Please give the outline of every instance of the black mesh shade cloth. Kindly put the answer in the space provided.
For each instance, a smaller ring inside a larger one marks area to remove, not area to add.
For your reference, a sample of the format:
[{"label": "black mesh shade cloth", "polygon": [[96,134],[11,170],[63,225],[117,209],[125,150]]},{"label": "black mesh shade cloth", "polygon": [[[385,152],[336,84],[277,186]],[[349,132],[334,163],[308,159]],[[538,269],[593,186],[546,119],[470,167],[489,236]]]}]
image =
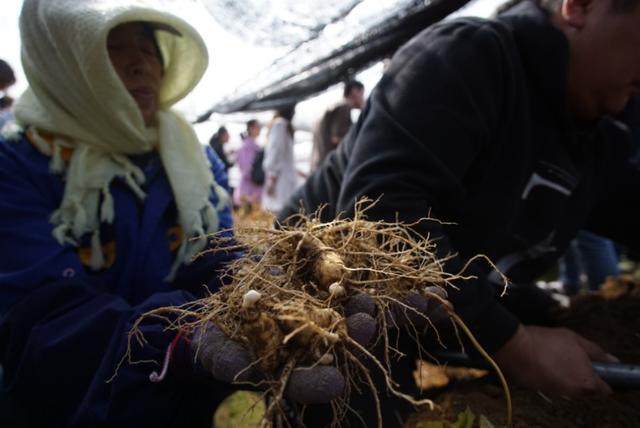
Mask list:
[{"label": "black mesh shade cloth", "polygon": [[213,112],[222,114],[245,111],[258,111],[274,109],[303,100],[347,78],[377,61],[391,56],[395,50],[417,33],[467,4],[470,0],[326,0],[320,1],[278,0],[202,0],[215,19],[229,31],[254,44],[284,47],[287,53],[277,59],[252,79],[239,87],[198,118],[197,122],[205,121]]}]

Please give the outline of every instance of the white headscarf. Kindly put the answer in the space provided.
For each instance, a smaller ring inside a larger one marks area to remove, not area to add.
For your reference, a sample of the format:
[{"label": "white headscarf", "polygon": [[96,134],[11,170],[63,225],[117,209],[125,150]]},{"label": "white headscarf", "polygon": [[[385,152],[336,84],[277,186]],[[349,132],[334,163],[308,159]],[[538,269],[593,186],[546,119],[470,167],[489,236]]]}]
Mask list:
[{"label": "white headscarf", "polygon": [[[62,244],[66,242],[76,245],[80,237],[87,233],[92,233],[92,269],[98,269],[104,265],[99,236],[100,222],[114,222],[114,209],[109,187],[114,177],[123,177],[134,192],[142,199],[146,196],[140,186],[145,180],[144,173],[126,156],[145,153],[157,148],[173,191],[184,240],[168,279],[172,278],[180,264],[189,262],[206,244],[205,234],[217,231],[219,225],[218,212],[229,200],[228,195],[215,181],[194,130],[185,120],[169,108],[193,89],[203,75],[208,63],[207,47],[195,29],[178,17],[157,9],[147,0],[25,0],[20,19],[23,69],[31,86],[16,103],[15,115],[19,124],[58,135],[52,145],[46,144],[34,131],[34,140],[39,149],[52,157],[51,170],[65,175],[66,185],[62,203],[52,216],[55,238]],[[147,128],[141,113],[111,64],[107,48],[107,37],[111,29],[121,24],[136,21],[150,22],[155,28],[166,28],[170,31],[156,31],[155,36],[164,61],[164,74],[159,94],[159,111],[157,115],[157,127]],[[61,158],[62,148],[73,148],[73,154],[67,168]],[[216,208],[209,201],[212,190],[217,193],[219,202]]]}]

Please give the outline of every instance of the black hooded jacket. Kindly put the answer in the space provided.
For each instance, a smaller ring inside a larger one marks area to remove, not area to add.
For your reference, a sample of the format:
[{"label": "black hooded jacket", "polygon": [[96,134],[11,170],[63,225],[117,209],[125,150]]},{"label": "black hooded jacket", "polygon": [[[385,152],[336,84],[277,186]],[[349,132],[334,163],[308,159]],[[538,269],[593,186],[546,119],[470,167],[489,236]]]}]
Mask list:
[{"label": "black hooded jacket", "polygon": [[[452,224],[425,221],[416,228],[421,235],[436,239],[440,255],[457,254],[445,267],[452,273],[458,272],[468,259],[479,253],[488,256],[513,283],[531,283],[555,263],[579,229],[585,228],[632,246],[640,242],[638,203],[631,204],[640,194],[625,189],[639,189],[640,175],[627,161],[629,154],[628,134],[623,126],[606,117],[589,124],[573,122],[567,113],[566,91],[569,48],[566,37],[551,24],[547,13],[533,3],[526,0],[495,20],[465,18],[442,22],[423,31],[397,52],[352,130],[343,143],[309,179],[281,213],[282,220],[302,207],[312,213],[320,204],[329,203],[322,216],[327,221],[341,212],[352,214],[355,200],[363,196],[380,200],[368,214],[369,219],[413,221],[429,216]],[[449,293],[454,306],[489,351],[495,351],[512,336],[519,322],[498,300],[500,277],[487,263],[475,262],[470,270],[479,278],[458,283],[460,290]]]}]

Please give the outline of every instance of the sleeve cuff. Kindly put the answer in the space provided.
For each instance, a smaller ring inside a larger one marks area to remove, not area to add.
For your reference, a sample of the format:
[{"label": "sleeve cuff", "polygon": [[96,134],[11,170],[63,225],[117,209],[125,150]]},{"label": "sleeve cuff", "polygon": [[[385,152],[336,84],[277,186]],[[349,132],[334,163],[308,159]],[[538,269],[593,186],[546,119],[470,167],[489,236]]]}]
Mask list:
[{"label": "sleeve cuff", "polygon": [[[515,333],[520,323],[514,315],[498,302],[494,300],[480,313],[472,320],[463,319],[477,340],[489,354],[493,354],[505,344]],[[474,356],[479,356],[478,352],[471,344],[468,340],[464,340],[469,355]]]}]

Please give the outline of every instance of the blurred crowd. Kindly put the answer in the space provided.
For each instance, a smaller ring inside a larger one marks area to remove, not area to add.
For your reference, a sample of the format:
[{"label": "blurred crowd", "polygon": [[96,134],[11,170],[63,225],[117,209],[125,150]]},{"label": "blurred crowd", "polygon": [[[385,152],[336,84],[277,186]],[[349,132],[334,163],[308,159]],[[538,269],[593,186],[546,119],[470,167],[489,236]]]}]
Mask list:
[{"label": "blurred crowd", "polygon": [[233,199],[235,208],[246,212],[257,209],[265,210],[277,215],[283,205],[294,193],[310,173],[317,169],[331,152],[336,149],[353,124],[353,111],[362,109],[365,101],[365,86],[358,80],[348,80],[343,85],[342,98],[326,108],[322,114],[315,122],[313,127],[311,151],[305,157],[308,161],[302,167],[296,156],[294,149],[296,142],[296,131],[293,125],[296,105],[285,105],[275,111],[271,120],[265,126],[256,119],[247,120],[245,130],[240,134],[241,145],[234,150],[229,148],[230,133],[223,123],[211,137],[206,151],[210,157],[214,153],[224,162],[227,172],[235,166],[240,175],[233,189]]}]

